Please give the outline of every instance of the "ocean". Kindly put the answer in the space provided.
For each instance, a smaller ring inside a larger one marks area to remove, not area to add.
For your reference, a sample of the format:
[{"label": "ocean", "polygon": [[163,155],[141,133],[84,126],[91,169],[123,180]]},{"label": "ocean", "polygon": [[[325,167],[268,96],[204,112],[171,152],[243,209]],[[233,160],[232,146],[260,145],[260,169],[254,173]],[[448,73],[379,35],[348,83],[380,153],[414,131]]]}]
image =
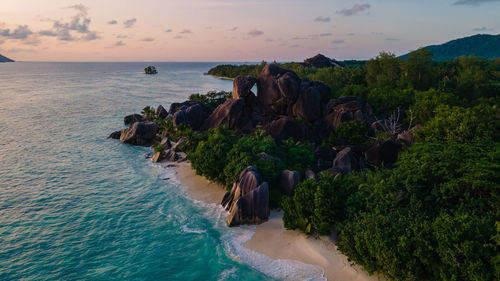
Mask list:
[{"label": "ocean", "polygon": [[[27,63],[17,62],[0,64],[0,280],[305,280],[317,277],[317,269],[292,261],[274,261],[267,257],[244,248],[241,244],[252,236],[254,226],[230,228],[225,224],[226,213],[220,206],[197,201],[188,197],[171,171],[153,163],[144,156],[152,152],[149,148],[131,146],[106,138],[111,132],[123,128],[123,116],[139,112],[147,105],[155,107],[161,104],[167,109],[172,102],[185,101],[191,93],[205,93],[211,90],[231,91],[233,82],[202,75],[218,63]],[[142,72],[147,65],[155,65],[160,74],[148,76]]]}]

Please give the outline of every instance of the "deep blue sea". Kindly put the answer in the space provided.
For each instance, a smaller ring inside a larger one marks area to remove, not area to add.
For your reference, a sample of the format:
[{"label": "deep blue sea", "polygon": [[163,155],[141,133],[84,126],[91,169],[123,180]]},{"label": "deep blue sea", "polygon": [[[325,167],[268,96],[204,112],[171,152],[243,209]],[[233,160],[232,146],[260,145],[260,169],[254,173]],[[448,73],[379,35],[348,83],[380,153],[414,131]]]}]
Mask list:
[{"label": "deep blue sea", "polygon": [[253,227],[228,228],[225,223],[226,213],[217,205],[200,202],[189,198],[169,171],[151,163],[145,156],[151,152],[149,148],[131,146],[106,138],[113,131],[123,128],[123,116],[138,112],[145,106],[163,105],[168,109],[170,103],[186,100],[191,93],[204,93],[210,90],[232,90],[232,82],[202,75],[218,63],[154,63],[160,73],[151,77],[142,73],[146,63],[0,63],[0,280],[273,280],[278,279],[305,280],[318,273],[307,266],[287,261],[275,261],[243,247],[241,243],[252,236]]}]

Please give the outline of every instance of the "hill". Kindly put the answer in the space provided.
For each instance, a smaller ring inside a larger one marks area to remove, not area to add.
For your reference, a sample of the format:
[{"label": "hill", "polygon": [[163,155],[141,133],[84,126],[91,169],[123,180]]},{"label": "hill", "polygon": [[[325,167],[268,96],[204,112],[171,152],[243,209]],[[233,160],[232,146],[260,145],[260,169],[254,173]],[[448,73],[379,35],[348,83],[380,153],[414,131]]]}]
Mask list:
[{"label": "hill", "polygon": [[[472,36],[456,39],[440,45],[433,45],[425,47],[433,53],[433,59],[437,61],[442,61],[451,60],[464,55],[470,55],[474,54],[475,56],[487,59],[491,59],[500,57],[500,35],[477,34]],[[407,58],[409,54],[405,54],[400,58]]]},{"label": "hill", "polygon": [[3,57],[0,53],[0,62],[14,62],[14,60],[8,58],[4,56]]}]

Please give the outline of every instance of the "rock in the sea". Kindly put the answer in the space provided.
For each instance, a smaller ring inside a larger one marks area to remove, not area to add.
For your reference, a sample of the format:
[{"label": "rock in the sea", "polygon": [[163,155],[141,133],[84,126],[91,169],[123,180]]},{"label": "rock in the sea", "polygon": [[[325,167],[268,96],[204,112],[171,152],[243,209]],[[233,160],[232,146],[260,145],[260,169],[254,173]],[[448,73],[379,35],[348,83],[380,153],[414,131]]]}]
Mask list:
[{"label": "rock in the sea", "polygon": [[311,58],[304,60],[304,61],[303,65],[307,67],[323,68],[328,67],[342,67],[342,65],[338,62],[325,56],[321,54],[319,54]]},{"label": "rock in the sea", "polygon": [[158,124],[151,122],[137,122],[132,124],[129,128],[122,130],[120,138],[120,141],[131,144],[136,145],[147,145],[152,143],[156,136],[158,129]]},{"label": "rock in the sea", "polygon": [[124,117],[124,124],[127,125],[132,124],[136,122],[142,122],[143,120],[143,116],[139,114],[132,114]]},{"label": "rock in the sea", "polygon": [[156,74],[158,73],[155,67],[153,66],[149,66],[144,69],[146,75],[147,74]]},{"label": "rock in the sea", "polygon": [[343,174],[347,174],[354,170],[358,170],[359,168],[359,162],[355,154],[352,152],[350,147],[346,147],[338,153],[333,161],[333,167],[331,168],[334,168],[339,171]]},{"label": "rock in the sea", "polygon": [[238,76],[234,79],[233,84],[233,90],[232,95],[234,99],[243,98],[245,98],[250,95],[254,95],[254,94],[251,90],[256,83],[257,79],[253,77],[249,76]]},{"label": "rock in the sea", "polygon": [[161,105],[160,104],[157,108],[156,113],[157,113],[157,117],[160,118],[167,118],[168,114],[168,111]]},{"label": "rock in the sea", "polygon": [[292,108],[299,95],[300,85],[301,80],[300,79],[295,72],[281,68],[274,64],[268,64],[263,69],[258,78],[257,85],[258,90],[257,99],[266,111],[284,115],[292,115]]},{"label": "rock in the sea", "polygon": [[210,106],[201,104],[195,104],[188,107],[178,110],[173,116],[173,121],[175,126],[182,124],[190,127],[195,130],[198,130],[211,113],[212,109]]},{"label": "rock in the sea", "polygon": [[326,109],[327,114],[325,118],[332,126],[337,127],[340,123],[356,120],[369,124],[374,121],[375,118],[373,114],[373,110],[371,106],[362,99],[358,97],[352,96],[344,96],[336,99],[333,99],[328,102]]},{"label": "rock in the sea", "polygon": [[278,181],[278,186],[282,193],[287,195],[292,196],[295,188],[300,181],[300,173],[297,171],[283,170],[280,175]]},{"label": "rock in the sea", "polygon": [[300,117],[310,122],[313,122],[321,118],[324,114],[326,110],[326,106],[328,102],[330,95],[330,88],[325,84],[321,82],[315,81],[310,81],[306,78],[304,78],[301,83],[300,88],[300,93],[297,101],[293,106],[293,112],[294,116]]},{"label": "rock in the sea", "polygon": [[108,138],[115,139],[120,139],[121,133],[121,131],[115,131],[111,133],[108,137]]},{"label": "rock in the sea", "polygon": [[263,127],[264,130],[268,133],[275,139],[278,144],[285,140],[291,138],[295,141],[302,139],[302,134],[303,132],[301,127],[289,117],[282,117],[282,118],[275,120]]},{"label": "rock in the sea", "polygon": [[218,106],[212,113],[204,122],[201,128],[202,130],[206,130],[211,128],[215,128],[221,125],[226,125],[230,129],[242,128],[250,120],[244,116],[244,111],[245,103],[243,97],[238,99],[230,99],[226,100],[223,104]]},{"label": "rock in the sea", "polygon": [[244,224],[257,224],[266,221],[269,217],[269,187],[267,182],[262,182],[262,178],[256,167],[250,166],[241,172],[230,191],[226,193],[221,203],[225,209],[230,212],[227,222],[229,226],[234,226]]}]

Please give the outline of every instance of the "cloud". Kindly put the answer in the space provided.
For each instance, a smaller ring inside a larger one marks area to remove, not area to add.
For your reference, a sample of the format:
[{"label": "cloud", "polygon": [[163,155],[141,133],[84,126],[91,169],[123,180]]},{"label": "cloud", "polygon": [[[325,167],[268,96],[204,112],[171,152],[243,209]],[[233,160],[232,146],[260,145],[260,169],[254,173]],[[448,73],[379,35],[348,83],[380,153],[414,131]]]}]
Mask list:
[{"label": "cloud", "polygon": [[0,29],[0,36],[1,36],[12,39],[26,39],[31,35],[34,33],[29,29],[30,28],[26,25],[19,25],[17,28],[12,31],[9,29]]},{"label": "cloud", "polygon": [[390,41],[398,41],[401,39],[397,38],[386,38],[383,40]]},{"label": "cloud", "polygon": [[341,44],[346,42],[343,40],[334,40],[330,42],[333,44]]},{"label": "cloud", "polygon": [[251,37],[255,37],[263,35],[263,31],[255,29],[251,30],[249,33],[248,31],[248,35],[253,36]]},{"label": "cloud", "polygon": [[291,44],[293,45],[289,45],[288,47],[293,48],[297,48],[302,47],[298,44]]},{"label": "cloud", "polygon": [[113,46],[118,47],[127,45],[121,40],[120,40],[116,42]]},{"label": "cloud", "polygon": [[116,25],[118,22],[115,20],[110,20],[112,21],[108,21],[107,24],[112,25]]},{"label": "cloud", "polygon": [[130,18],[132,19],[125,20],[123,23],[125,28],[132,28],[135,24],[137,21],[137,19],[135,18]]},{"label": "cloud", "polygon": [[271,38],[268,38],[264,41],[267,42],[273,42],[275,41]]},{"label": "cloud", "polygon": [[146,37],[142,39],[141,40],[141,41],[146,42],[153,42],[155,39],[151,37]]},{"label": "cloud", "polygon": [[184,37],[180,35],[178,35],[173,38],[175,39],[183,39]]},{"label": "cloud", "polygon": [[331,33],[323,33],[318,35],[321,37],[328,37],[334,35]]},{"label": "cloud", "polygon": [[453,5],[465,5],[478,6],[485,3],[492,2],[499,2],[500,0],[459,0],[455,2],[454,1]]},{"label": "cloud", "polygon": [[351,8],[345,8],[340,11],[337,11],[337,14],[345,16],[354,16],[361,12],[365,11],[370,9],[370,4],[353,4],[355,5]]},{"label": "cloud", "polygon": [[8,49],[4,51],[7,53],[36,53],[36,50],[32,49],[13,48],[12,49]]},{"label": "cloud", "polygon": [[232,32],[238,30],[238,27],[236,26],[232,28],[227,30],[228,31]]},{"label": "cloud", "polygon": [[328,17],[319,16],[315,18],[314,21],[315,22],[329,22],[332,20],[330,19],[332,18]]},{"label": "cloud", "polygon": [[164,31],[168,33],[170,33],[174,31],[172,29],[168,29]]},{"label": "cloud", "polygon": [[354,36],[356,34],[352,33],[348,33],[347,36]]},{"label": "cloud", "polygon": [[488,31],[492,31],[493,29],[494,28],[490,28],[483,26],[482,27],[478,27],[473,29],[473,31],[481,32]]},{"label": "cloud", "polygon": [[117,38],[120,39],[124,39],[129,37],[127,35],[119,34],[115,37]]},{"label": "cloud", "polygon": [[[73,9],[77,11],[77,13],[75,16],[71,17],[69,21],[55,20],[48,20],[53,22],[52,30],[43,30],[37,33],[40,36],[52,37],[56,37],[60,41],[75,41],[79,40],[88,41],[100,39],[100,37],[96,31],[90,30],[91,18],[87,16],[89,8],[83,5],[80,4],[71,6],[65,8],[68,9]],[[74,32],[78,33],[83,35],[76,37],[72,34]]]},{"label": "cloud", "polygon": [[180,33],[181,34],[192,34],[191,30],[187,29],[183,29]]}]

